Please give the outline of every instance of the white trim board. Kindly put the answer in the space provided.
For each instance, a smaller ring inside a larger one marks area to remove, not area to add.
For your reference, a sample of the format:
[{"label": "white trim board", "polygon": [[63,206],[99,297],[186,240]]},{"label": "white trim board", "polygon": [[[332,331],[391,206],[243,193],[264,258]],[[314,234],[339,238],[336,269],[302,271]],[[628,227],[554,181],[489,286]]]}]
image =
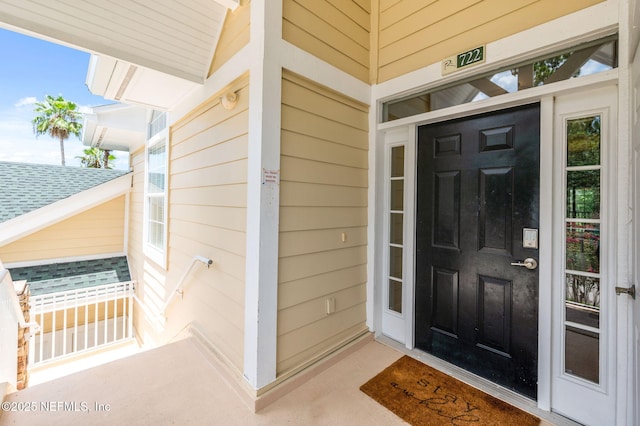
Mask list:
[{"label": "white trim board", "polygon": [[244,377],[256,391],[276,381],[277,341],[279,218],[279,183],[262,183],[262,170],[280,171],[281,102],[282,68],[277,54],[282,34],[280,25],[269,25],[270,22],[282,22],[282,0],[273,0],[269,2],[253,2],[251,8],[251,48],[261,52],[253,58],[250,73],[250,85],[252,94],[249,101],[249,138],[247,184],[247,206],[244,339]]}]

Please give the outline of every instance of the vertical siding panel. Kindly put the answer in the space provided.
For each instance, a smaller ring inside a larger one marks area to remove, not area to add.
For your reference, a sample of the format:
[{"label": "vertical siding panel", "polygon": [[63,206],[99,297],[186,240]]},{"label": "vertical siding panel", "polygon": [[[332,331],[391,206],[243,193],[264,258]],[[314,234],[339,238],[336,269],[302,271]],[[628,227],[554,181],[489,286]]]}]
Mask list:
[{"label": "vertical siding panel", "polygon": [[[368,107],[286,71],[283,75],[283,104],[281,158],[278,324],[277,373],[281,375],[300,368],[365,331],[367,216]],[[325,306],[327,298],[335,298],[336,313],[327,315]]]}]

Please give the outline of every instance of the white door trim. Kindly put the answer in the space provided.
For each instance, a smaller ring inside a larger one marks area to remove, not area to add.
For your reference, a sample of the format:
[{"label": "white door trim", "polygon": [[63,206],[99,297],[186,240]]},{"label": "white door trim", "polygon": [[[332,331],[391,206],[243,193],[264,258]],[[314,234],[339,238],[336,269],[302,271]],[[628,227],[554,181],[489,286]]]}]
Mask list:
[{"label": "white door trim", "polygon": [[[415,136],[418,125],[445,121],[464,116],[502,109],[533,102],[540,102],[541,108],[540,150],[540,170],[554,170],[553,142],[554,138],[554,95],[570,93],[608,86],[616,83],[618,79],[618,69],[557,83],[553,87],[545,86],[503,96],[499,99],[492,98],[484,101],[466,104],[377,125],[378,134],[377,146],[386,146],[385,134],[397,131],[406,131],[405,165],[413,165],[405,170],[405,202],[406,222],[411,225],[405,231],[406,250],[405,263],[405,271],[411,271],[411,281],[407,278],[404,288],[407,296],[404,307],[406,314],[404,343],[407,349],[414,349],[414,296],[415,280],[412,273],[415,268],[415,175],[416,169]],[[556,173],[540,173],[540,229],[546,229],[546,232],[540,232],[539,269],[539,305],[538,309],[539,321],[538,370],[538,408],[547,411],[551,409],[551,386],[552,362],[551,345],[540,342],[552,342],[552,285],[554,253],[552,246],[553,202],[552,188],[557,178]],[[387,229],[382,225],[383,221],[377,225],[380,236],[386,236],[378,239],[376,252],[379,259],[386,261],[386,256],[379,254],[384,253]],[[383,300],[378,300],[375,311],[377,318],[383,318]],[[380,275],[374,282],[380,292],[385,288],[384,275]],[[384,194],[379,193],[386,185],[380,185],[376,195],[384,200]],[[386,151],[383,149],[383,162],[387,162]],[[384,334],[381,328],[375,332]],[[383,208],[383,213],[387,206],[382,202]]]}]

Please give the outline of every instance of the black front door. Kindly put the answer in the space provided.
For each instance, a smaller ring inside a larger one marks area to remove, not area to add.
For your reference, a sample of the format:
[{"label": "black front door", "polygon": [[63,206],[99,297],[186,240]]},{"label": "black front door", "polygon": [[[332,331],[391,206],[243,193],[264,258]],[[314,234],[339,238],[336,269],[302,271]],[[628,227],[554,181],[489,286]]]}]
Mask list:
[{"label": "black front door", "polygon": [[[539,211],[539,105],[535,104],[441,123],[418,127],[416,255],[416,347],[490,380],[535,399],[537,387],[538,270],[510,264],[529,258],[538,260],[538,248],[529,247],[537,242],[527,238],[523,248],[523,229],[538,229]],[[527,237],[535,235],[535,231],[527,231]]]}]

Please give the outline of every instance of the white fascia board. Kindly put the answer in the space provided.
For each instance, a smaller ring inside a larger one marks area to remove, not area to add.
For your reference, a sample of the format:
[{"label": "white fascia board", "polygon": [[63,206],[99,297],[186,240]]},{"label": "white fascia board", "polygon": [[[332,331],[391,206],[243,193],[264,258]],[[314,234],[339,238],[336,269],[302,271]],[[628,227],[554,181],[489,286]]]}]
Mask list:
[{"label": "white fascia board", "polygon": [[91,54],[88,67],[85,83],[88,89],[94,94],[102,96],[106,93],[109,83],[117,62],[117,59],[102,55]]},{"label": "white fascia board", "polygon": [[97,128],[97,118],[95,114],[84,114],[84,122],[83,122],[81,139],[84,145],[88,146],[92,145]]},{"label": "white fascia board", "polygon": [[99,126],[119,129],[139,133],[144,135],[146,130],[146,116],[147,108],[138,106],[119,104],[113,104],[120,108],[115,108],[99,110],[94,109],[94,113],[96,116],[96,121]]},{"label": "white fascia board", "polygon": [[619,18],[617,1],[606,1],[590,7],[488,44],[486,51],[487,58],[484,64],[443,77],[441,73],[441,63],[439,62],[373,86],[374,101],[384,101],[405,96],[423,90],[440,86],[475,75],[544,55],[616,32]]},{"label": "white fascia board", "polygon": [[61,263],[86,261],[126,256],[128,255],[124,252],[111,252],[109,253],[102,253],[90,255],[78,256],[74,256],[55,258],[42,259],[23,261],[5,263],[5,268],[8,269],[37,266]]},{"label": "white fascia board", "polygon": [[281,57],[282,67],[320,84],[361,102],[370,105],[371,99],[371,86],[364,82],[339,69],[284,40],[281,40],[281,47],[279,50]]},{"label": "white fascia board", "polygon": [[6,245],[61,221],[127,193],[131,189],[132,176],[130,173],[53,203],[4,222],[0,224],[0,246]]}]

